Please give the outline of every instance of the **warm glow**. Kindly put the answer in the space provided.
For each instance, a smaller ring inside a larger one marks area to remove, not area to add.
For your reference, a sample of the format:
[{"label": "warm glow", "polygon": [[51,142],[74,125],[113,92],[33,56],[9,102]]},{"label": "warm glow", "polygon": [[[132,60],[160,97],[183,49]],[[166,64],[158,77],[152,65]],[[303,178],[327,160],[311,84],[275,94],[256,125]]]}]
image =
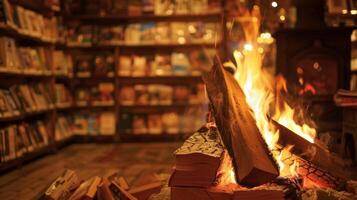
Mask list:
[{"label": "warm glow", "polygon": [[[286,82],[281,76],[276,83],[274,76],[266,71],[262,68],[263,54],[259,50],[258,38],[269,37],[270,34],[263,35],[259,33],[260,18],[259,17],[259,8],[255,6],[252,12],[252,17],[255,17],[259,20],[242,23],[242,26],[245,33],[246,43],[242,52],[237,50],[233,53],[237,66],[236,65],[237,70],[235,76],[236,80],[242,88],[246,97],[246,101],[252,110],[258,127],[270,150],[276,150],[279,133],[273,129],[269,121],[268,116],[274,113],[273,118],[278,122],[293,131],[313,144],[316,131],[310,127],[307,124],[299,125],[294,121],[295,110],[288,105],[281,96],[276,94],[277,91],[286,91]],[[290,152],[291,146],[273,154],[280,168],[280,176],[296,176],[297,163],[293,163],[292,165],[286,166],[282,159],[287,152]],[[233,63],[225,63],[225,65],[233,65]],[[278,103],[284,106],[276,106],[277,101]],[[271,108],[275,108],[273,113]]]},{"label": "warm glow", "polygon": [[277,6],[278,8],[278,3],[275,1],[274,1],[271,3],[272,7],[276,8]]}]

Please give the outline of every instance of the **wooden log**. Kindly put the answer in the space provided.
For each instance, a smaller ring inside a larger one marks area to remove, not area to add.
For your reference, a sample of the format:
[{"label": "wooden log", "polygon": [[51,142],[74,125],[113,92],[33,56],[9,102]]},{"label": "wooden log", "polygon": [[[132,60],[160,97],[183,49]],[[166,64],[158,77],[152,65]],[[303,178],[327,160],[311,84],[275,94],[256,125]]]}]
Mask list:
[{"label": "wooden log", "polygon": [[289,129],[280,124],[274,120],[270,119],[272,125],[276,127],[279,131],[279,138],[277,143],[282,147],[286,147],[290,145],[293,145],[291,152],[295,155],[309,161],[319,167],[342,179],[347,179],[348,176],[345,169],[343,165],[343,160],[338,156],[320,145],[317,145],[318,142],[312,143],[301,137]]},{"label": "wooden log", "polygon": [[116,182],[112,181],[109,186],[109,187],[111,191],[115,197],[116,199],[125,200],[138,200],[138,199],[125,190],[119,186]]},{"label": "wooden log", "polygon": [[67,169],[64,173],[55,180],[46,191],[44,195],[44,199],[49,200],[51,200],[68,199],[69,197],[72,193],[80,184],[77,174],[72,170]]},{"label": "wooden log", "polygon": [[228,152],[233,161],[233,165],[237,180],[241,184],[247,186],[254,186],[266,183],[276,178],[279,174],[278,167],[273,158],[257,126],[250,109],[247,103],[246,103],[244,94],[238,83],[230,73],[225,71],[218,56],[216,56],[215,63],[210,71],[203,75],[203,79],[206,85],[208,96],[212,105],[214,113],[214,117],[218,128]]}]

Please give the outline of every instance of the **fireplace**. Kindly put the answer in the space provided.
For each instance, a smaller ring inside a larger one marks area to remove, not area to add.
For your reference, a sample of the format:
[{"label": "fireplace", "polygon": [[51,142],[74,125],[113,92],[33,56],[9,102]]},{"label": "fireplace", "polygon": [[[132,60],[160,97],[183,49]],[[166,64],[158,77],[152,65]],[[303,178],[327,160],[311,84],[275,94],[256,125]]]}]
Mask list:
[{"label": "fireplace", "polygon": [[295,100],[298,99],[300,104],[306,109],[310,116],[316,123],[319,132],[332,131],[341,131],[342,125],[342,109],[336,107],[333,101],[333,96],[338,88],[349,89],[350,79],[350,67],[351,47],[350,36],[352,30],[347,28],[330,28],[325,26],[324,19],[324,1],[319,0],[313,1],[306,0],[304,1],[296,1],[297,13],[297,21],[296,28],[284,28],[277,31],[275,35],[277,48],[277,73],[281,73],[287,79],[289,95],[293,95]]}]

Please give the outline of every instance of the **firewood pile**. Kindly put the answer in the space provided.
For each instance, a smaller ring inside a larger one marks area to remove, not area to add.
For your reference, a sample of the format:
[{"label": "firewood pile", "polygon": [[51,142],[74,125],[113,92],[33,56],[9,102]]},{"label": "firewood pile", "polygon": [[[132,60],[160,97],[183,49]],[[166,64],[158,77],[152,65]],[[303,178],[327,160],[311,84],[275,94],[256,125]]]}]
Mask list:
[{"label": "firewood pile", "polygon": [[[171,199],[175,200],[184,199],[230,199],[234,200],[247,199],[357,199],[356,182],[349,180],[349,175],[343,160],[336,155],[330,152],[317,140],[312,143],[301,137],[272,119],[270,119],[271,126],[279,131],[280,136],[274,149],[270,151],[257,126],[251,110],[245,100],[244,94],[238,83],[230,73],[225,70],[217,56],[216,62],[210,71],[203,76],[207,91],[213,110],[214,119],[217,127],[211,125],[203,128],[193,135],[175,152],[176,158],[176,165],[168,184],[171,189]],[[288,168],[294,165],[296,173],[292,176],[282,176],[278,162],[283,162],[283,166]],[[277,162],[274,156],[275,151],[279,152],[281,157]],[[229,156],[228,163],[225,155]],[[218,167],[219,159],[221,161]],[[227,180],[230,175],[231,179]]]}]

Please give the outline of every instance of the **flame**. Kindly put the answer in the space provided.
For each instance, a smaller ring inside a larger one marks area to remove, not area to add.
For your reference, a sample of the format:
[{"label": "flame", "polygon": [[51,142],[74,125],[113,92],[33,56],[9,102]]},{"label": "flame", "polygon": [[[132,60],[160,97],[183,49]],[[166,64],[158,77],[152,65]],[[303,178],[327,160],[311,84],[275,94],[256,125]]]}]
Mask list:
[{"label": "flame", "polygon": [[[266,34],[261,35],[259,32],[260,18],[260,14],[259,7],[254,6],[250,14],[251,20],[245,20],[241,22],[245,35],[246,43],[242,51],[235,50],[233,54],[236,64],[231,62],[223,64],[226,66],[234,66],[238,69],[235,74],[235,78],[244,92],[248,105],[252,108],[252,113],[256,119],[256,123],[263,137],[271,151],[276,149],[279,136],[279,132],[274,130],[271,126],[267,116],[272,112],[272,108],[275,108],[273,118],[274,119],[281,124],[290,129],[313,144],[315,138],[316,130],[307,125],[308,124],[298,125],[294,120],[295,110],[288,105],[280,95],[276,95],[275,91],[287,90],[285,79],[279,76],[276,83],[274,76],[262,68],[263,54],[264,51],[260,51],[261,47],[262,36],[266,40],[271,41],[270,34]],[[283,162],[284,154],[291,151],[289,150],[293,147],[289,147],[273,154],[280,168],[280,176],[296,176],[297,163],[288,166]],[[277,101],[283,106],[274,106]],[[227,171],[229,167],[226,166]]]}]

